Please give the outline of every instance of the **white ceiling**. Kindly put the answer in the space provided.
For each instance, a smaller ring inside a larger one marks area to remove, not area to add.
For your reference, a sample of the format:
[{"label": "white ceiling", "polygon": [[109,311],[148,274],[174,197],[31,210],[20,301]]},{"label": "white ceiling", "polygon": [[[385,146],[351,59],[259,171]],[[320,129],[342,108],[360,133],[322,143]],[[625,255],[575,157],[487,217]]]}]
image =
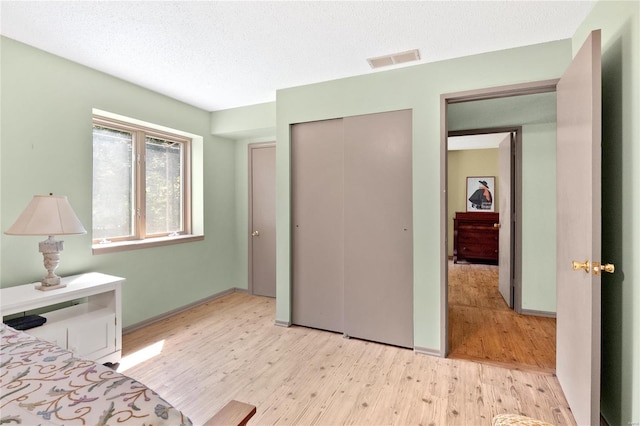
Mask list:
[{"label": "white ceiling", "polygon": [[419,48],[422,63],[442,60],[525,45],[570,38],[596,2],[594,1],[217,1],[1,1],[0,8],[0,34],[118,77],[209,111],[273,101],[278,89],[386,70],[371,70],[366,59]]},{"label": "white ceiling", "polygon": [[469,135],[459,136],[453,136],[448,138],[448,151],[483,149],[497,149],[502,141],[509,137],[510,133],[492,133],[488,134]]}]

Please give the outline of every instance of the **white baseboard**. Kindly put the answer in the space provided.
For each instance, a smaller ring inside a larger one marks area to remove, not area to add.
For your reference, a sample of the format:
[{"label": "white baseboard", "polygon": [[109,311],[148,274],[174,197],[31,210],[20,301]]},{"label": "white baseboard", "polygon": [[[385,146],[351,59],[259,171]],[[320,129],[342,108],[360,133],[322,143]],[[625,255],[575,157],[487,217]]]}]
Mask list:
[{"label": "white baseboard", "polygon": [[552,318],[556,318],[556,314],[555,312],[541,311],[525,309],[522,309],[521,314],[526,315],[536,316]]},{"label": "white baseboard", "polygon": [[233,293],[247,293],[247,289],[231,288],[208,297],[191,303],[164,313],[159,315],[126,327],[123,327],[122,332],[123,335],[127,334],[154,323],[183,312],[200,305],[223,297]]},{"label": "white baseboard", "polygon": [[289,321],[277,320],[276,318],[275,323],[275,325],[283,327],[289,327],[291,326],[291,322]]},{"label": "white baseboard", "polygon": [[442,353],[438,350],[435,349],[416,346],[414,346],[414,352],[418,354],[433,356],[438,357],[444,357]]}]

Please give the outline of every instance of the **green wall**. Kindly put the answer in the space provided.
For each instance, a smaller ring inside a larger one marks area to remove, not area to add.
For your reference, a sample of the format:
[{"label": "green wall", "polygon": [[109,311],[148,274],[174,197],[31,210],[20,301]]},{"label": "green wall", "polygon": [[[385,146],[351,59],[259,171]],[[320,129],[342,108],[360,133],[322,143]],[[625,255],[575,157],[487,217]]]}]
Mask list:
[{"label": "green wall", "polygon": [[466,212],[467,198],[466,178],[469,176],[495,176],[495,188],[491,188],[494,200],[495,211],[499,213],[499,205],[497,201],[499,198],[499,186],[498,149],[474,149],[472,150],[457,150],[448,152],[448,219],[447,217],[449,241],[448,242],[448,256],[453,256],[453,220],[456,212]]},{"label": "green wall", "polygon": [[[1,131],[1,199],[0,226],[3,231],[9,227],[35,194],[53,193],[67,196],[85,227],[91,230],[92,166],[92,107],[202,136],[204,140],[199,159],[201,177],[199,184],[203,199],[205,240],[195,242],[109,254],[91,255],[91,234],[66,237],[58,274],[65,275],[89,271],[98,271],[125,277],[127,281],[123,288],[123,325],[128,326],[234,287],[246,288],[246,281],[238,278],[239,265],[235,255],[238,239],[236,234],[235,165],[236,147],[234,141],[210,135],[210,114],[204,111],[121,80],[3,37],[1,41],[2,126]],[[45,272],[37,245],[41,237],[19,237],[0,234],[1,258],[0,280],[2,288],[39,280]]]},{"label": "green wall", "polygon": [[640,424],[640,182],[640,61],[640,2],[599,1],[573,37],[573,53],[577,52],[590,30],[600,28],[602,32],[602,165],[602,261],[615,263],[616,273],[602,276],[602,374],[601,411],[610,425],[629,425]]},{"label": "green wall", "polygon": [[440,241],[440,204],[433,192],[441,188],[440,151],[440,95],[446,93],[530,81],[552,79],[560,76],[570,60],[570,42],[565,40],[404,68],[276,91],[277,143],[277,286],[276,317],[278,322],[287,323],[291,319],[290,204],[289,193],[290,187],[289,126],[294,123],[402,109],[413,109],[413,207],[414,227],[413,231],[414,251],[414,344],[416,348],[438,353],[442,351],[441,296],[441,262],[447,251]]},{"label": "green wall", "polygon": [[275,102],[271,102],[224,110],[211,112],[211,134],[244,141],[259,140],[266,138],[272,138],[275,134],[276,110]]},{"label": "green wall", "polygon": [[555,123],[533,125],[525,125],[522,129],[523,138],[522,143],[522,278],[522,310],[549,313],[556,313],[556,127]]}]

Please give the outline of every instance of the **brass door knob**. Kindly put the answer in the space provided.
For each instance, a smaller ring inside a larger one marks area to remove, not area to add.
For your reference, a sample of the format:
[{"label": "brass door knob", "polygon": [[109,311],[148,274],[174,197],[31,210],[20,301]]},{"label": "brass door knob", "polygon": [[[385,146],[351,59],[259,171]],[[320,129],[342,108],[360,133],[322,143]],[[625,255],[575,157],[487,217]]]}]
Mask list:
[{"label": "brass door knob", "polygon": [[578,270],[583,270],[587,273],[589,273],[590,269],[590,264],[589,260],[585,260],[584,262],[574,261],[576,260],[572,261],[572,269],[577,271]]},{"label": "brass door knob", "polygon": [[588,260],[584,261],[586,262],[572,261],[572,270],[583,270],[587,273],[589,273],[591,269],[594,275],[599,275],[603,271],[609,273],[615,273],[615,268],[614,264],[601,264],[598,262],[594,262],[591,264]]},{"label": "brass door knob", "polygon": [[593,274],[595,275],[599,275],[601,271],[603,271],[609,273],[613,273],[615,272],[615,268],[614,264],[602,264],[602,265],[598,262],[593,262]]},{"label": "brass door knob", "polygon": [[253,231],[252,234],[252,236],[256,237],[260,235],[259,231]]},{"label": "brass door knob", "polygon": [[495,228],[499,228],[501,227],[500,223],[494,223],[493,226]]}]

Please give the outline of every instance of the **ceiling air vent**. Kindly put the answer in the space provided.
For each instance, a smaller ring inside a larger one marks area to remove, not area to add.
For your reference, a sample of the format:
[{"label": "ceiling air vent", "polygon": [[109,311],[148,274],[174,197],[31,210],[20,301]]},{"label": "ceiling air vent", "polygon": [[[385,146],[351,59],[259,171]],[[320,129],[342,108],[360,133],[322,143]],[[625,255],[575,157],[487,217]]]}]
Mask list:
[{"label": "ceiling air vent", "polygon": [[367,59],[368,62],[372,69],[394,65],[408,62],[417,61],[420,59],[419,51],[416,49],[412,50],[398,53]]}]

